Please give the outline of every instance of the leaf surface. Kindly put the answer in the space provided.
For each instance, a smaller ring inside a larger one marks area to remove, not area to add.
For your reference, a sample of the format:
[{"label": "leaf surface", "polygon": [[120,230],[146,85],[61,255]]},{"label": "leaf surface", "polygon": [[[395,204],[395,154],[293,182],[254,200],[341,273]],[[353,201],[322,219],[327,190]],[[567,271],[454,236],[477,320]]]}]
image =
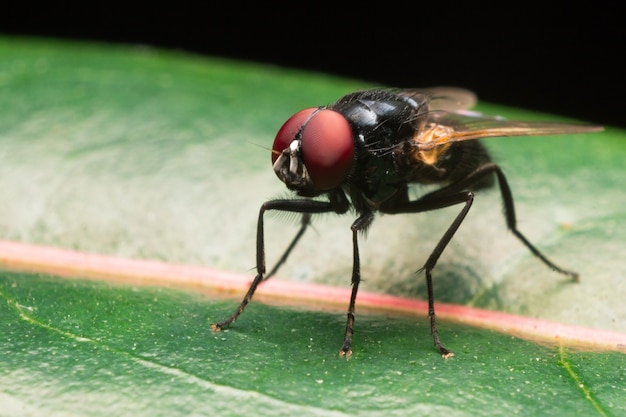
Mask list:
[{"label": "leaf surface", "polygon": [[[336,358],[345,315],[313,309],[293,309],[253,303],[232,329],[216,334],[209,332],[208,323],[231,313],[237,301],[156,286],[120,285],[103,276],[100,283],[7,271],[0,277],[0,401],[3,415],[201,415],[286,414],[321,415],[425,414],[468,415],[623,415],[626,411],[623,352],[581,352],[565,347],[546,347],[494,332],[461,325],[454,319],[440,323],[442,337],[458,356],[443,362],[433,348],[425,319],[367,314],[358,315],[354,357],[347,361]],[[363,83],[294,71],[146,49],[1,38],[0,51],[0,139],[1,143],[0,186],[6,199],[0,207],[0,235],[6,240],[108,255],[218,268],[242,273],[254,266],[255,226],[261,202],[286,193],[270,169],[269,147],[280,124],[300,108],[330,103],[347,92],[366,87]],[[540,138],[497,139],[485,141],[508,176],[516,199],[520,229],[553,260],[582,274],[577,285],[549,271],[506,231],[497,192],[480,193],[471,213],[435,269],[437,301],[475,306],[625,334],[625,265],[620,255],[626,248],[623,175],[624,131],[609,128],[602,134]],[[378,217],[362,246],[364,290],[425,299],[424,278],[416,273],[459,208],[418,215]],[[351,266],[350,217],[319,217],[276,279],[348,286]],[[274,216],[266,221],[268,261],[273,263],[297,229],[297,222]],[[482,103],[477,110],[517,119],[547,120],[553,117]],[[2,264],[11,269],[21,267],[8,258]],[[25,268],[38,270],[35,258]]]}]

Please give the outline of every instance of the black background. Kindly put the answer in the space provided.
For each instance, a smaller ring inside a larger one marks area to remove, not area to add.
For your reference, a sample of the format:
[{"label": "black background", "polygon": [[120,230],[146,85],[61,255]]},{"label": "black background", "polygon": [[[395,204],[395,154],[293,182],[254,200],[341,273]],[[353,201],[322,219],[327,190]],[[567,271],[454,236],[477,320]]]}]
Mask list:
[{"label": "black background", "polygon": [[348,3],[321,1],[251,4],[251,2],[232,1],[216,4],[183,2],[161,4],[156,2],[96,3],[47,2],[43,5],[4,6],[0,16],[0,33],[147,45],[202,54],[242,59],[329,73],[361,79],[376,85],[403,87],[422,87],[438,85],[458,85],[474,90],[484,100],[567,116],[602,124],[626,127],[624,82],[626,47],[625,26],[619,4],[604,7],[601,2],[582,4],[534,4],[526,2],[500,3],[498,7],[475,2],[458,3],[428,2],[396,3],[392,2]]}]

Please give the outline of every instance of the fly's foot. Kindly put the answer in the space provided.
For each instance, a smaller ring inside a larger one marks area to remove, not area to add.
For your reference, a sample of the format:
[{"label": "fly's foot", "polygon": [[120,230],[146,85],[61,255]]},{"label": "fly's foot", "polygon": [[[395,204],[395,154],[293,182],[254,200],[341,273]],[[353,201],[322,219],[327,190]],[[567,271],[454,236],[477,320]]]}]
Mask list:
[{"label": "fly's foot", "polygon": [[444,347],[440,345],[439,347],[438,345],[438,350],[442,356],[443,359],[447,359],[454,356],[454,353],[450,351]]},{"label": "fly's foot", "polygon": [[352,355],[351,344],[351,340],[347,339],[344,342],[344,343],[339,351],[339,356],[348,358]]},{"label": "fly's foot", "polygon": [[447,359],[454,356],[454,353],[450,351],[444,347],[440,340],[435,321],[435,316],[434,310],[429,313],[431,324],[431,331],[433,338],[434,344],[436,348],[442,356],[443,359]]},{"label": "fly's foot", "polygon": [[218,332],[222,330],[225,326],[226,327],[232,323],[232,320],[227,320],[220,322],[211,324],[211,330],[215,331],[213,332]]},{"label": "fly's foot", "polygon": [[339,352],[339,356],[342,357],[349,358],[352,354],[352,350],[350,349],[345,350],[342,346],[342,348]]}]

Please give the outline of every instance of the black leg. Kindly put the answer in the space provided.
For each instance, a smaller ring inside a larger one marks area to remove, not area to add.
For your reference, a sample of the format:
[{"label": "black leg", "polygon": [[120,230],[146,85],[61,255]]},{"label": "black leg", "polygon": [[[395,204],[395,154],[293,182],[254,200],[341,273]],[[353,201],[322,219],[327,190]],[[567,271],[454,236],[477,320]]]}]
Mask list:
[{"label": "black leg", "polygon": [[356,298],[360,281],[360,261],[358,243],[358,233],[367,229],[372,222],[374,217],[373,213],[369,212],[359,217],[351,226],[353,246],[353,265],[351,283],[352,281],[352,289],[350,301],[348,309],[344,341],[338,355],[347,357],[352,354],[351,345],[354,332],[353,328],[355,320],[355,310]]},{"label": "black leg", "polygon": [[284,263],[287,259],[294,248],[308,227],[311,223],[311,213],[304,213],[302,216],[300,228],[295,236],[275,265],[266,275],[263,280],[265,281],[272,277]]},{"label": "black leg", "polygon": [[428,297],[428,313],[430,321],[431,332],[435,346],[444,359],[455,355],[442,345],[437,328],[436,323],[435,315],[433,286],[431,273],[439,258],[467,215],[472,204],[474,197],[473,192],[466,192],[457,194],[450,196],[450,201],[443,201],[446,203],[455,201],[459,203],[465,202],[464,207],[446,231],[430,255],[422,269],[425,271]]},{"label": "black leg", "polygon": [[276,267],[271,271],[269,275],[273,274],[284,261],[299,239],[308,225],[311,214],[330,212],[336,212],[344,207],[338,207],[330,202],[301,199],[293,200],[272,200],[262,204],[259,214],[257,225],[257,260],[256,264],[257,274],[243,299],[238,307],[232,315],[225,320],[212,324],[211,327],[214,331],[218,331],[234,322],[244,310],[252,298],[258,286],[264,280],[265,268],[264,225],[264,213],[269,210],[276,210],[301,213],[303,214],[303,220],[300,230],[287,249],[279,261]]},{"label": "black leg", "polygon": [[565,269],[558,266],[551,261],[536,248],[517,228],[515,212],[513,199],[511,191],[505,176],[498,166],[491,164],[491,169],[495,172],[498,179],[501,195],[503,200],[505,216],[508,227],[515,236],[537,257],[546,265],[553,270],[557,272],[571,277],[573,281],[578,282],[579,280],[579,273]]},{"label": "black leg", "polygon": [[450,357],[454,354],[444,347],[441,343],[436,325],[432,279],[432,271],[445,248],[452,238],[470,209],[474,196],[472,192],[462,190],[472,189],[474,184],[478,183],[487,176],[495,174],[497,178],[504,206],[504,213],[507,226],[518,239],[536,256],[551,269],[578,280],[578,273],[570,271],[557,266],[543,255],[539,250],[535,248],[517,228],[513,197],[506,178],[500,168],[492,163],[486,163],[461,180],[426,195],[417,200],[411,201],[400,201],[394,205],[385,207],[384,212],[393,214],[404,213],[414,213],[434,210],[460,203],[466,204],[442,237],[424,265],[421,269],[425,271],[427,287],[431,330],[435,345],[444,358]]},{"label": "black leg", "polygon": [[495,174],[497,179],[504,207],[504,214],[507,226],[516,237],[537,257],[546,265],[551,269],[557,272],[571,277],[573,281],[579,281],[579,273],[562,268],[551,261],[544,255],[517,229],[517,225],[513,198],[512,193],[505,176],[500,167],[493,163],[489,162],[484,164],[463,179],[424,196],[416,201],[425,201],[436,200],[442,196],[468,189],[472,189],[474,184],[478,183],[487,176]]},{"label": "black leg", "polygon": [[434,296],[432,278],[432,271],[441,255],[467,215],[474,199],[474,193],[466,191],[464,192],[456,192],[452,194],[442,194],[438,192],[427,195],[415,201],[407,201],[399,205],[394,208],[394,213],[407,212],[415,213],[434,210],[462,203],[465,203],[465,205],[445,232],[421,269],[425,271],[428,297],[428,313],[430,322],[431,332],[435,346],[444,359],[455,355],[443,345],[440,339],[436,323],[434,303]]}]

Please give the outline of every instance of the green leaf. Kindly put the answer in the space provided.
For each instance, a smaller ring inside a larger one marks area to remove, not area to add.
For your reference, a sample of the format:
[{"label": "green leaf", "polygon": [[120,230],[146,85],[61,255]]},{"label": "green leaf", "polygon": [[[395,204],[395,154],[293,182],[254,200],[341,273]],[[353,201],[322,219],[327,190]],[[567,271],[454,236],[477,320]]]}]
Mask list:
[{"label": "green leaf", "polygon": [[342,338],[343,316],[322,312],[270,307],[257,302],[249,307],[247,317],[230,330],[212,334],[207,323],[231,311],[233,303],[157,287],[131,288],[102,283],[65,280],[47,276],[4,273],[0,280],[0,313],[2,330],[0,388],[5,415],[209,415],[378,415],[432,415],[436,413],[458,416],[495,415],[620,415],[626,412],[626,363],[622,353],[581,353],[544,347],[504,335],[446,323],[444,328],[448,340],[458,347],[457,358],[444,361],[433,348],[426,321],[366,315],[359,317],[355,353],[348,361],[336,355]]},{"label": "green leaf", "polygon": [[[254,301],[231,330],[211,334],[208,324],[231,313],[237,301],[154,287],[117,285],[3,271],[0,282],[0,367],[0,402],[6,415],[122,414],[169,415],[317,414],[330,415],[412,414],[481,415],[620,415],[626,413],[624,353],[583,353],[564,348],[544,347],[508,336],[444,321],[439,324],[443,339],[458,357],[444,362],[433,349],[426,320],[358,314],[354,355],[348,362],[337,357],[345,314],[277,308]],[[0,234],[4,239],[130,258],[139,258],[247,272],[254,266],[256,220],[261,202],[286,192],[269,168],[269,147],[278,126],[298,109],[332,102],[349,91],[366,87],[363,83],[320,75],[147,49],[0,38],[0,188],[5,198],[0,208]],[[581,283],[573,284],[547,269],[506,231],[497,192],[480,193],[471,212],[434,271],[436,299],[624,333],[626,329],[625,288],[626,264],[620,259],[626,245],[623,178],[624,132],[609,128],[605,133],[562,137],[486,140],[512,184],[521,231],[557,263],[581,273]],[[415,274],[459,208],[417,215],[378,217],[362,246],[364,289],[425,299],[423,276]],[[351,266],[350,217],[320,217],[276,278],[348,286]],[[266,221],[268,262],[272,265],[298,226],[272,216]],[[553,117],[481,103],[478,110],[511,118],[541,120]],[[4,266],[39,269],[37,258],[20,265],[0,254]]]}]

